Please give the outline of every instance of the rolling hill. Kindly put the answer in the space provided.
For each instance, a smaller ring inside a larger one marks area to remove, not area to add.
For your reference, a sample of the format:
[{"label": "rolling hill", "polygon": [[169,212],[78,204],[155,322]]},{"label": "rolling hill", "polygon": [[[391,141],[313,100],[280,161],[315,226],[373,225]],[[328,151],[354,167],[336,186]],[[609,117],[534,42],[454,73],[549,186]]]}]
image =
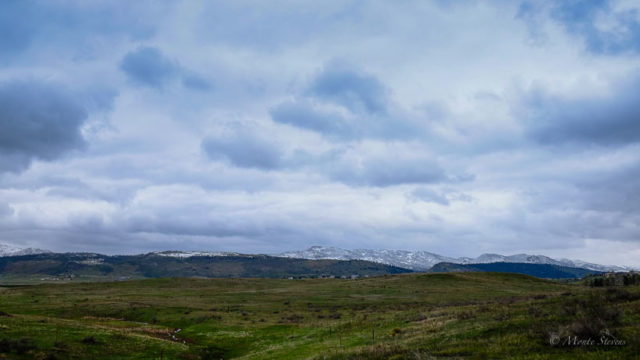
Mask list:
[{"label": "rolling hill", "polygon": [[591,274],[601,274],[602,272],[583,268],[571,267],[548,264],[514,263],[502,262],[471,264],[459,264],[442,262],[431,268],[429,272],[439,273],[442,272],[498,272],[524,274],[540,278],[559,279],[581,278],[586,275]]},{"label": "rolling hill", "polygon": [[360,260],[320,260],[292,259],[260,255],[201,255],[184,257],[168,256],[156,253],[140,255],[127,255],[111,256],[88,253],[44,253],[29,255],[0,257],[0,275],[1,279],[20,278],[43,279],[47,280],[81,278],[89,280],[112,280],[136,278],[185,277],[227,278],[245,278],[254,277],[258,278],[319,277],[327,276],[342,277],[355,277],[412,272],[403,268]]}]

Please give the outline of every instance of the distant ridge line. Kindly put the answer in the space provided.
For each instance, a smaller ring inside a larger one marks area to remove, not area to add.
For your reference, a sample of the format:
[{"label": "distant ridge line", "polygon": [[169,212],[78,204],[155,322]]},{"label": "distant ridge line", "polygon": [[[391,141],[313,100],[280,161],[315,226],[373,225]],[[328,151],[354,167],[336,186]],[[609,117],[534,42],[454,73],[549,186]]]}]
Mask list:
[{"label": "distant ridge line", "polygon": [[[425,271],[429,270],[438,263],[467,264],[483,264],[500,262],[513,263],[544,264],[580,268],[604,272],[623,272],[638,269],[630,266],[604,265],[587,262],[580,260],[556,259],[542,255],[533,255],[525,254],[505,255],[486,253],[475,258],[465,257],[454,258],[425,251],[394,250],[384,249],[375,250],[369,249],[357,249],[349,250],[336,247],[312,246],[305,250],[284,252],[275,254],[248,254],[236,252],[220,251],[191,251],[171,250],[157,251],[146,253],[165,257],[186,258],[197,256],[240,256],[263,255],[286,258],[295,258],[313,260],[361,260],[404,268],[416,271]],[[35,248],[23,248],[6,244],[0,244],[0,257],[52,253],[52,251]]]},{"label": "distant ridge line", "polygon": [[305,250],[284,252],[272,256],[309,259],[364,260],[406,268],[419,271],[427,271],[440,262],[459,264],[481,264],[501,262],[512,263],[544,264],[580,268],[604,272],[637,270],[633,267],[613,265],[604,265],[586,262],[581,260],[555,259],[542,255],[517,254],[513,255],[504,255],[487,253],[474,258],[465,257],[453,258],[425,251],[387,250],[356,249],[350,250],[334,247],[312,246]]}]

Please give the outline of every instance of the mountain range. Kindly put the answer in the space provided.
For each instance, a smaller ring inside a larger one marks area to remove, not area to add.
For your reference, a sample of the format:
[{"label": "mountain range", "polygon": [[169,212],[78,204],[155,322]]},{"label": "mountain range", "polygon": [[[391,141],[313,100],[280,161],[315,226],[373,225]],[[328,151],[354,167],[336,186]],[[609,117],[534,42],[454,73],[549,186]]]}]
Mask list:
[{"label": "mountain range", "polygon": [[628,271],[634,269],[631,267],[595,264],[579,260],[555,259],[542,255],[515,254],[515,255],[483,254],[475,258],[465,257],[453,258],[425,251],[387,250],[356,249],[350,250],[333,247],[313,246],[305,250],[285,252],[273,255],[282,257],[312,259],[363,260],[401,267],[417,271],[425,271],[430,269],[435,265],[443,262],[457,264],[482,264],[503,262],[508,263],[544,264],[568,267],[576,267],[599,271]]},{"label": "mountain range", "polygon": [[[624,271],[635,270],[631,267],[612,265],[602,265],[579,260],[561,259],[555,259],[542,255],[517,254],[513,255],[483,254],[475,258],[465,257],[454,258],[424,251],[355,249],[350,250],[334,247],[312,246],[305,250],[284,252],[276,254],[268,254],[272,257],[318,260],[361,260],[418,271],[427,271],[438,263],[465,264],[510,263],[545,264],[566,267],[582,268],[601,272],[614,271]],[[247,255],[234,252],[206,251],[162,251],[149,253],[159,256],[184,259],[192,257],[206,256],[210,257],[243,256]],[[0,244],[0,257],[51,253],[51,251],[35,248],[22,248],[5,244]]]}]

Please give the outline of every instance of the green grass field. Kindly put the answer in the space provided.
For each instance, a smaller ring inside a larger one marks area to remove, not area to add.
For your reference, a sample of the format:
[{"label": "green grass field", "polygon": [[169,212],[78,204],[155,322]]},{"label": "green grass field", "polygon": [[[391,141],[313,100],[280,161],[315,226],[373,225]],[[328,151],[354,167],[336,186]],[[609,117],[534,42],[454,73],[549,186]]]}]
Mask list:
[{"label": "green grass field", "polygon": [[[632,359],[640,353],[640,290],[637,286],[613,288],[597,288],[542,280],[522,275],[491,273],[449,273],[393,275],[354,280],[329,279],[289,280],[259,279],[155,279],[117,282],[50,284],[0,287],[0,358],[19,359],[221,359],[486,359]],[[599,336],[606,330],[625,345],[591,346],[550,345],[553,335],[562,340],[570,336]]]}]

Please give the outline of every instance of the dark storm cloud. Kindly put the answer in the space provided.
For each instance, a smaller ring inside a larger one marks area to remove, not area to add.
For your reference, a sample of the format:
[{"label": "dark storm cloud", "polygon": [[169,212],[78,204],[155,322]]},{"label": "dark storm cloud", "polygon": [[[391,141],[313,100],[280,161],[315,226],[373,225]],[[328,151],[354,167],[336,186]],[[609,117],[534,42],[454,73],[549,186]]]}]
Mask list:
[{"label": "dark storm cloud", "polygon": [[231,134],[219,136],[211,136],[202,140],[202,148],[210,159],[215,160],[222,160],[238,167],[268,170],[276,169],[282,166],[282,162],[283,152],[277,145],[263,137],[247,130],[238,130]]},{"label": "dark storm cloud", "polygon": [[81,149],[86,145],[81,132],[81,128],[87,117],[87,112],[76,100],[53,85],[34,81],[15,81],[0,83],[0,167],[0,171],[5,170],[15,171],[27,167],[32,159],[53,160],[74,149]]},{"label": "dark storm cloud", "polygon": [[612,93],[606,96],[595,96],[575,98],[568,98],[550,95],[543,90],[535,90],[526,95],[522,114],[528,119],[528,135],[539,143],[550,144],[576,143],[602,145],[621,145],[640,141],[640,79],[636,76],[632,81],[614,84]]},{"label": "dark storm cloud", "polygon": [[[584,39],[586,48],[593,53],[604,54],[615,54],[627,52],[640,52],[640,23],[637,9],[615,10],[610,0],[575,0],[573,1],[556,1],[551,12],[552,17],[561,23],[571,33]],[[598,26],[598,17],[604,18],[615,26],[604,28]]]}]

